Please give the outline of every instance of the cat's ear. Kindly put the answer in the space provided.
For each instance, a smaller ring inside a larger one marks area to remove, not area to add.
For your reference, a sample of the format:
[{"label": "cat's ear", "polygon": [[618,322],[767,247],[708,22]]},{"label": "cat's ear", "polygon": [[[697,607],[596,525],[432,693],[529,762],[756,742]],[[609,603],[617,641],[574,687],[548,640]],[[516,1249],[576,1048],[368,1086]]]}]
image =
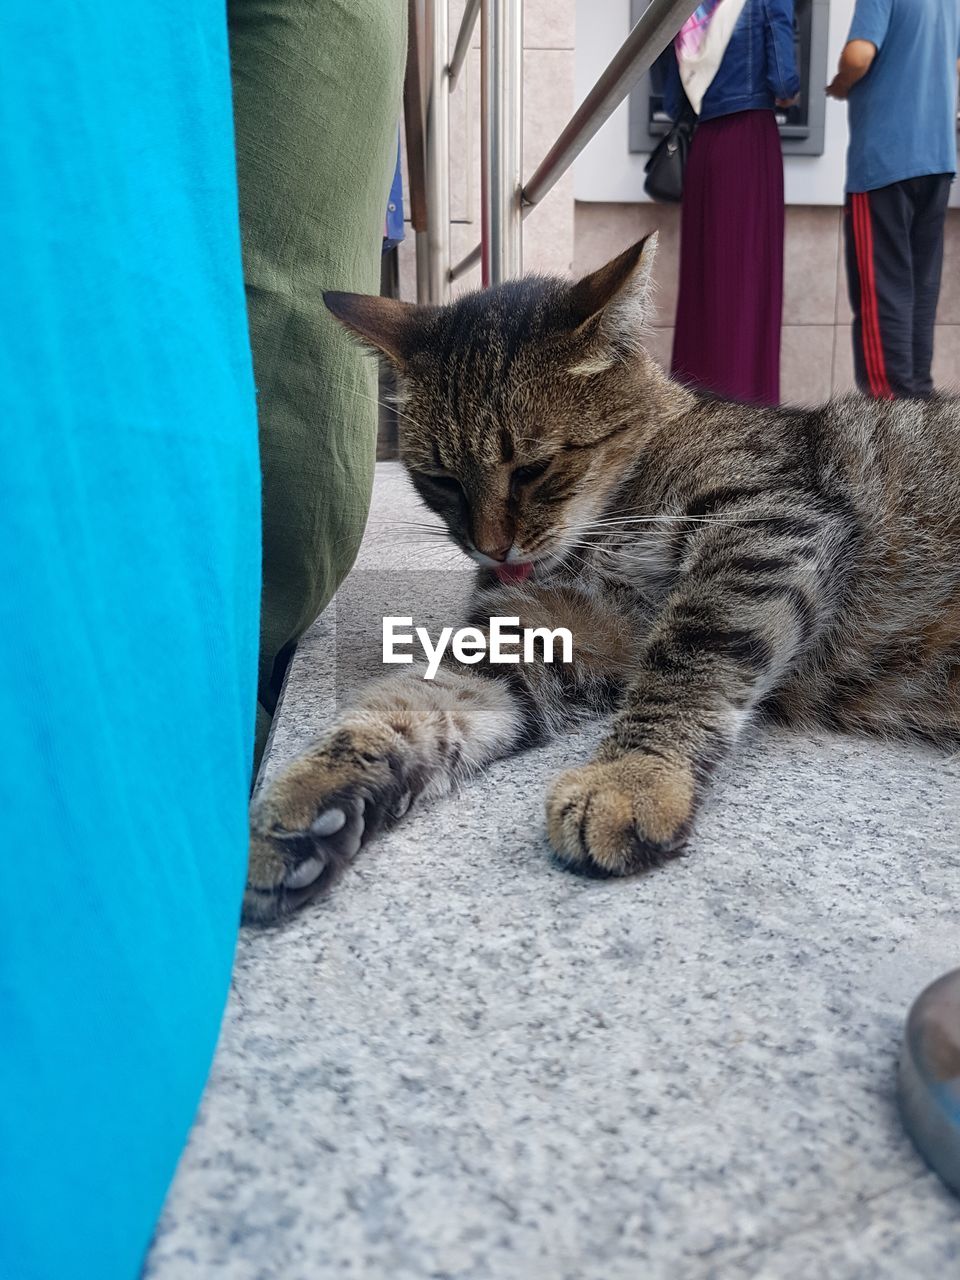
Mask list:
[{"label": "cat's ear", "polygon": [[586,349],[583,362],[573,365],[572,373],[598,372],[638,349],[641,330],[649,312],[652,292],[652,272],[659,233],[654,231],[602,267],[571,286],[568,297],[569,315],[576,332],[583,337]]},{"label": "cat's ear", "polygon": [[324,303],[337,320],[369,346],[376,349],[397,365],[402,365],[415,345],[417,305],[388,298],[340,291],[325,291],[323,295]]}]

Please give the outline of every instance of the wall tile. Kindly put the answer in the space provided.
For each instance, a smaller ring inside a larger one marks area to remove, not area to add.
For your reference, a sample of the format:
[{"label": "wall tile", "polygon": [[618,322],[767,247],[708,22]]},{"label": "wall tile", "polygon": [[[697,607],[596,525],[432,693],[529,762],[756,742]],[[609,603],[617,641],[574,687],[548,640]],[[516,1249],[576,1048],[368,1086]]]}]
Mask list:
[{"label": "wall tile", "polygon": [[575,230],[574,261],[575,275],[580,276],[596,269],[640,238],[643,206],[634,204],[575,202]]},{"label": "wall tile", "polygon": [[450,215],[452,221],[479,221],[480,201],[480,138],[479,51],[472,51],[468,54],[455,91],[451,98],[449,113],[450,124],[449,171],[450,195]]},{"label": "wall tile", "polygon": [[[572,51],[537,49],[524,53],[524,102],[523,175],[529,177],[552,145],[574,110],[574,56]],[[568,172],[557,186],[546,195],[541,207],[531,212],[526,219],[524,234],[524,269],[569,274],[573,264],[574,226],[572,188],[572,175]]]},{"label": "wall tile", "polygon": [[938,324],[945,325],[960,325],[960,209],[948,210],[945,233],[943,276],[937,316]]},{"label": "wall tile", "polygon": [[573,213],[573,176],[567,173],[539,205],[530,212],[524,221],[523,242],[523,268],[525,272],[535,272],[570,277],[573,273],[574,218]]},{"label": "wall tile", "polygon": [[[525,48],[538,49],[575,49],[575,22],[576,0],[515,0],[523,5],[523,40]],[[449,46],[452,54],[460,27],[466,0],[449,0]],[[480,19],[478,15],[473,31],[470,47],[480,49]]]},{"label": "wall tile", "polygon": [[524,0],[524,47],[530,49],[574,49],[575,18],[576,0]]},{"label": "wall tile", "polygon": [[553,144],[575,109],[574,56],[572,51],[562,50],[534,49],[525,52],[523,62],[523,112],[524,116],[523,143],[523,160],[524,178],[529,177]]},{"label": "wall tile", "polygon": [[834,343],[834,325],[789,325],[783,327],[781,358],[781,397],[784,404],[817,404],[829,398],[831,392]]},{"label": "wall tile", "polygon": [[848,326],[852,319],[852,313],[850,308],[845,260],[845,237],[844,226],[845,215],[842,208],[839,212],[839,227],[837,265],[837,285],[835,319],[837,324]]},{"label": "wall tile", "polygon": [[665,371],[669,371],[671,360],[674,330],[671,326],[666,328],[650,328],[644,335],[643,344],[645,349],[661,366]]},{"label": "wall tile", "polygon": [[660,236],[654,274],[654,310],[649,322],[657,326],[672,326],[675,318],[679,257],[679,207],[666,205],[598,203],[578,202],[575,207],[574,273],[579,276],[597,268],[653,229],[658,229]]},{"label": "wall tile", "polygon": [[832,394],[838,396],[857,390],[853,369],[852,341],[850,324],[837,325],[834,331],[834,349],[832,387]]},{"label": "wall tile", "polygon": [[[451,262],[454,266],[479,242],[479,224],[455,223],[451,225]],[[479,262],[471,271],[452,284],[451,291],[454,296],[481,287]]]},{"label": "wall tile", "polygon": [[649,323],[660,326],[673,326],[675,322],[679,276],[680,230],[680,206],[666,204],[640,205],[641,236],[655,229],[659,232],[658,245],[654,268],[653,310]]},{"label": "wall tile", "polygon": [[836,309],[837,266],[839,227],[839,213],[835,208],[789,207],[786,214],[784,269],[784,323],[789,325],[834,324]]},{"label": "wall tile", "polygon": [[951,324],[947,325],[937,324],[935,332],[935,339],[933,369],[934,382],[937,388],[960,394],[960,325]]}]

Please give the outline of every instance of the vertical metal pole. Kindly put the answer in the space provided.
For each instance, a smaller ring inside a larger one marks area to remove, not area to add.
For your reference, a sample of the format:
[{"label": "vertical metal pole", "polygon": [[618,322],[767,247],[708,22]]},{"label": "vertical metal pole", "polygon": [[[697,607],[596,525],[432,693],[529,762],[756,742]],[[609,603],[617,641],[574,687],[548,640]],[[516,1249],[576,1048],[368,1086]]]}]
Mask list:
[{"label": "vertical metal pole", "polygon": [[481,209],[482,281],[486,287],[520,274],[522,267],[522,83],[523,61],[522,0],[481,0]]},{"label": "vertical metal pole", "polygon": [[449,82],[446,70],[448,59],[448,25],[447,0],[424,0],[426,95],[424,132],[427,217],[427,278],[430,302],[437,303],[445,302],[449,295],[450,239],[450,215],[448,159],[449,149]]}]

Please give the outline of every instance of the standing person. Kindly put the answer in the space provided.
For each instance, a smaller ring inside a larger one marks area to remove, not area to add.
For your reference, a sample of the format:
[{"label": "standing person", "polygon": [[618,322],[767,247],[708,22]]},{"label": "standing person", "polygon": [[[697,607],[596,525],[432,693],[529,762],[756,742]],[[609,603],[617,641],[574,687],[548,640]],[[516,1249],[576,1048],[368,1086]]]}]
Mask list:
[{"label": "standing person", "polygon": [[960,54],[960,5],[957,0],[857,0],[848,40],[842,52],[838,71],[826,92],[837,99],[849,99],[849,137],[844,224],[848,285],[853,317],[853,346],[856,381],[865,394],[881,398],[930,396],[935,317],[941,280],[944,225],[950,185],[956,170],[957,59]]},{"label": "standing person", "polygon": [[244,301],[226,22],[221,6],[185,0],[125,0],[120,23],[116,5],[53,1],[4,9],[0,85],[0,241],[8,254],[0,297],[0,401],[8,461],[0,471],[0,710],[6,745],[0,779],[0,854],[7,882],[0,949],[0,1276],[12,1280],[136,1280],[208,1074],[230,981],[247,850],[247,799],[253,747],[260,575],[260,497],[256,402]]},{"label": "standing person", "polygon": [[405,59],[407,6],[394,0],[228,0],[228,13],[244,272],[252,351],[257,384],[263,493],[263,572],[256,742],[257,762],[263,752],[286,670],[298,640],[324,608],[353,563],[364,529],[373,479],[377,426],[376,368],[346,336],[322,303],[325,288],[378,293],[384,220],[395,162]]},{"label": "standing person", "polygon": [[688,384],[731,399],[773,405],[779,403],[779,374],[783,287],[784,200],[782,152],[773,108],[792,105],[799,90],[794,43],[793,0],[705,0],[682,28],[675,42],[676,61],[667,91],[667,109],[675,119],[681,110],[683,92],[700,118],[687,162],[681,220],[680,278],[672,362],[672,376]]}]

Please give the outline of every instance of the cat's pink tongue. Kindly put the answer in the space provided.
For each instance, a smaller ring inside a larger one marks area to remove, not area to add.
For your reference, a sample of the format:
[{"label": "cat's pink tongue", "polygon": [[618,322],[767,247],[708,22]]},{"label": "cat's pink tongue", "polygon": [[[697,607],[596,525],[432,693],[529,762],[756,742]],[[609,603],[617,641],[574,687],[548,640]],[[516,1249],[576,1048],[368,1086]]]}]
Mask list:
[{"label": "cat's pink tongue", "polygon": [[531,574],[533,566],[529,563],[502,563],[496,567],[494,571],[497,577],[501,582],[510,583],[523,581]]}]

